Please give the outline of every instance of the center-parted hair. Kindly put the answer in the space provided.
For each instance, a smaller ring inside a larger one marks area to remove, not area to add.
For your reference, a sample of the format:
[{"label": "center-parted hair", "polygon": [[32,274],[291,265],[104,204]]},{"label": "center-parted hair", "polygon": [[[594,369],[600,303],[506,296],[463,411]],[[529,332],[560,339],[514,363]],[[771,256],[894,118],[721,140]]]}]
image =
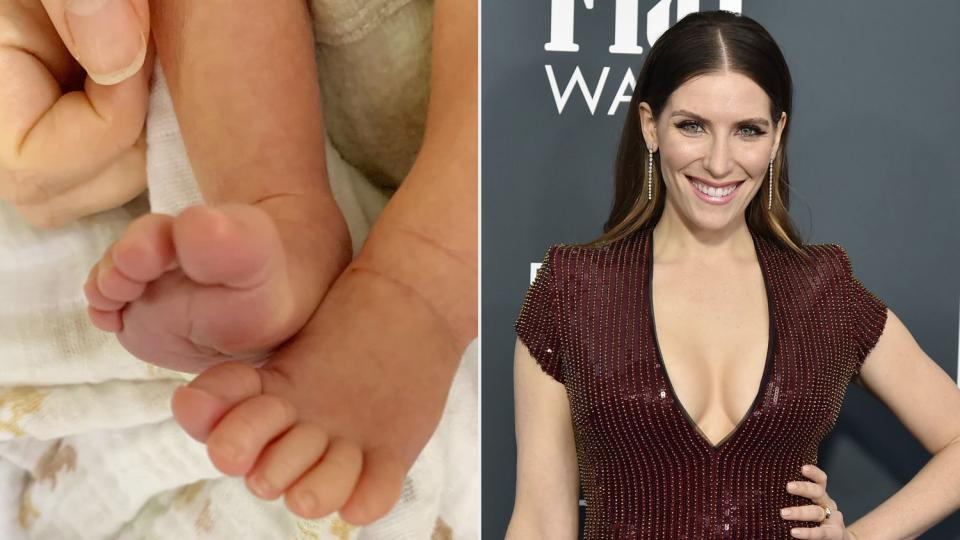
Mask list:
[{"label": "center-parted hair", "polygon": [[789,183],[786,151],[792,117],[792,79],[782,52],[768,31],[752,18],[727,11],[719,10],[689,14],[668,29],[655,43],[647,55],[638,76],[619,144],[615,167],[615,191],[613,205],[602,236],[587,245],[602,245],[624,237],[659,220],[665,206],[666,190],[660,166],[659,152],[654,152],[652,200],[648,200],[646,185],[647,148],[641,132],[639,104],[644,101],[651,107],[655,120],[659,118],[670,95],[685,82],[697,76],[720,72],[735,72],[748,76],[770,97],[770,115],[775,125],[784,111],[788,118],[774,162],[772,209],[767,210],[769,180],[765,177],[764,184],[746,208],[746,220],[749,228],[794,251],[803,252],[803,244],[789,216]]}]

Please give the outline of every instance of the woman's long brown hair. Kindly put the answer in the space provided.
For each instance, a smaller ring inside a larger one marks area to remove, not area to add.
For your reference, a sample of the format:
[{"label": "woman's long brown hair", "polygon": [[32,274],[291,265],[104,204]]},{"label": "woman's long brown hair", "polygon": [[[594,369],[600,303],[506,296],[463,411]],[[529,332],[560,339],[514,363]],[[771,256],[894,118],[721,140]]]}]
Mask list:
[{"label": "woman's long brown hair", "polygon": [[646,101],[657,119],[673,91],[691,78],[708,73],[730,71],[746,75],[763,89],[771,100],[771,117],[776,124],[782,112],[787,112],[788,122],[782,133],[778,151],[774,161],[772,210],[767,210],[769,179],[748,205],[745,218],[750,229],[797,253],[804,254],[803,243],[789,215],[789,182],[786,151],[792,110],[792,81],[787,64],[778,46],[766,30],[752,18],[726,11],[710,11],[688,14],[664,33],[650,50],[639,73],[618,148],[615,169],[615,194],[611,212],[600,237],[582,246],[600,246],[616,241],[658,221],[664,209],[666,190],[659,163],[659,152],[653,152],[653,193],[650,201],[645,190],[648,151],[640,129],[639,104]]}]

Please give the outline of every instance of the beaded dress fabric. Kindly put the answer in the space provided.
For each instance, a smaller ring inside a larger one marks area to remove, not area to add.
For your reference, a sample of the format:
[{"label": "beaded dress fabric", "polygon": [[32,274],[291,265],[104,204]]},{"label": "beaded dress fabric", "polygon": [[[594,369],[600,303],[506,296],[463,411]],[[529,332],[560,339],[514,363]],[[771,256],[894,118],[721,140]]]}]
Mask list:
[{"label": "beaded dress fabric", "polygon": [[770,329],[763,378],[751,406],[735,428],[716,445],[710,443],[676,397],[657,345],[651,298],[653,230],[649,225],[628,237],[602,247],[551,245],[527,293],[514,329],[544,371],[565,386],[571,409],[580,478],[586,503],[585,539],[788,539],[791,527],[814,527],[816,523],[782,519],[778,511],[783,507],[813,504],[809,499],[786,492],[786,482],[807,480],[799,472],[803,463],[817,464],[818,446],[835,425],[848,384],[859,374],[861,365],[883,331],[887,315],[886,305],[854,277],[848,256],[838,244],[809,245],[809,261],[751,230],[766,289]]}]

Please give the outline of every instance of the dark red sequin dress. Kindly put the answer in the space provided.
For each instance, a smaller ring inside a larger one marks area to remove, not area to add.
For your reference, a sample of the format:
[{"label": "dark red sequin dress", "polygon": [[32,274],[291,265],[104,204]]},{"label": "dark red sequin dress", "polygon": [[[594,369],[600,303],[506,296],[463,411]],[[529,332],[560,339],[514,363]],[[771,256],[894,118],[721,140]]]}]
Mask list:
[{"label": "dark red sequin dress", "polygon": [[602,247],[551,246],[524,301],[514,330],[546,373],[564,385],[570,402],[580,478],[587,502],[585,539],[789,539],[792,527],[818,526],[814,523],[783,519],[779,513],[783,507],[813,504],[809,499],[786,492],[789,480],[808,480],[799,472],[804,463],[816,464],[819,444],[834,427],[847,387],[884,329],[887,307],[855,278],[846,252],[837,244],[810,245],[811,262],[751,231],[764,278],[771,320],[767,359],[761,384],[751,407],[735,429],[714,447],[680,405],[661,363],[655,336],[649,292],[652,274],[652,229],[649,225],[630,236]]}]

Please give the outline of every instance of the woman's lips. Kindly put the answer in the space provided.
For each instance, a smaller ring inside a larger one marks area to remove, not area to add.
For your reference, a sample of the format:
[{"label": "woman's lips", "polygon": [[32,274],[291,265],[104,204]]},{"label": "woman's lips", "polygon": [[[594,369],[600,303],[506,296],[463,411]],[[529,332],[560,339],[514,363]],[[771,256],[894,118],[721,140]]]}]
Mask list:
[{"label": "woman's lips", "polygon": [[683,175],[690,181],[691,188],[697,196],[709,204],[722,205],[727,203],[734,198],[740,187],[744,181],[738,182],[732,192],[722,197],[711,196],[697,188],[694,184],[697,181],[687,175]]}]

